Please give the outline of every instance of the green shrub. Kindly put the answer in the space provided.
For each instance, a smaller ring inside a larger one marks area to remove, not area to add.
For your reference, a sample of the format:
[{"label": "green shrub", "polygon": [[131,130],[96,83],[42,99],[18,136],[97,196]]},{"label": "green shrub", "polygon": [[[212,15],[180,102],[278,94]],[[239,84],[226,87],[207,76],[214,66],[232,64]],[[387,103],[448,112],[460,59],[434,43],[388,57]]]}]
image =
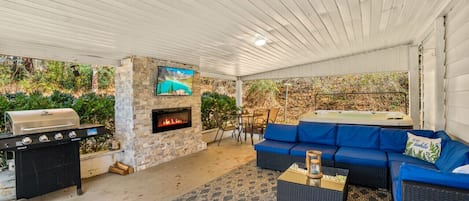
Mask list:
[{"label": "green shrub", "polygon": [[217,112],[222,115],[232,114],[238,111],[240,109],[236,106],[236,102],[235,98],[213,92],[206,92],[202,94],[201,107],[201,115],[203,127],[204,131],[205,130],[217,127],[216,122],[213,116],[213,112]]},{"label": "green shrub", "polygon": [[1,117],[0,126],[0,132],[4,132],[5,125],[4,114],[6,111],[25,110],[40,109],[63,108],[73,108],[80,117],[80,124],[100,124],[104,125],[106,129],[106,135],[87,139],[82,142],[80,153],[87,153],[107,149],[107,140],[111,138],[115,130],[114,119],[114,108],[115,100],[114,96],[98,95],[91,93],[83,95],[79,98],[75,98],[70,94],[55,91],[49,96],[44,96],[39,92],[34,92],[29,95],[22,93],[0,95],[0,113]]}]

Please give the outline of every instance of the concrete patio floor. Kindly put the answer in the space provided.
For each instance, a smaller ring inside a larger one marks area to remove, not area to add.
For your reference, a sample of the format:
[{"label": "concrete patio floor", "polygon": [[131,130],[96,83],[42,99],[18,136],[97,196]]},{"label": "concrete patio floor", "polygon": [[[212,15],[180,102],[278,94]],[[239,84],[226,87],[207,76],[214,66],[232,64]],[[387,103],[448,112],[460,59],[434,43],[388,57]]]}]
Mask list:
[{"label": "concrete patio floor", "polygon": [[[88,179],[84,179],[82,183],[84,194],[80,196],[76,196],[76,188],[72,187],[64,189],[30,199],[32,201],[79,201],[83,200],[106,201],[160,201],[171,200],[234,169],[256,158],[256,154],[249,140],[241,144],[231,137],[231,132],[226,134],[219,147],[216,143],[208,143],[208,149],[203,151],[180,158],[174,160],[130,175],[124,176],[109,173]],[[254,136],[255,143],[258,140],[258,136]]]}]

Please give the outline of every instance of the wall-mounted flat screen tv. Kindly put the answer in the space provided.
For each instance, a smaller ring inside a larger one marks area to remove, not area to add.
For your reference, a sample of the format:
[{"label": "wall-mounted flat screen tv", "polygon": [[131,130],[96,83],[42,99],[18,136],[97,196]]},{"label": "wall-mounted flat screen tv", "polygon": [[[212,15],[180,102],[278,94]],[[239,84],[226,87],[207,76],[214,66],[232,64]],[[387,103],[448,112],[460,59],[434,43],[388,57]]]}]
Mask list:
[{"label": "wall-mounted flat screen tv", "polygon": [[158,66],[156,90],[156,95],[184,96],[188,96],[192,95],[192,84],[194,76],[194,70],[188,69],[178,68],[166,66]]}]

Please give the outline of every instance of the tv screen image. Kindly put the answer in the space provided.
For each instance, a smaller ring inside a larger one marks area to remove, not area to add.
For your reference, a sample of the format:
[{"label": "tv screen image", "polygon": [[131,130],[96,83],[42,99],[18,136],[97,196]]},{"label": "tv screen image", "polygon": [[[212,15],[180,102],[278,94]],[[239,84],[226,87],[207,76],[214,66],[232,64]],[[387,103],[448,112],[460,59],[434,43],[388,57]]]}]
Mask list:
[{"label": "tv screen image", "polygon": [[156,95],[166,95],[187,96],[192,95],[192,85],[194,74],[194,70],[178,68],[166,66],[158,66],[158,73],[156,91]]}]

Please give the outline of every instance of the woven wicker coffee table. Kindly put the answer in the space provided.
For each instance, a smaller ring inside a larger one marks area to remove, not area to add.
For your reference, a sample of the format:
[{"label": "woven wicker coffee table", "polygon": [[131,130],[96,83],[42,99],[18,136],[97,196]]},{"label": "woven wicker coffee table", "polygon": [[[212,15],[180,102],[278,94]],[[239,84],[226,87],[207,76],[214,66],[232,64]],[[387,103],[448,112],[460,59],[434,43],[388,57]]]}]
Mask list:
[{"label": "woven wicker coffee table", "polygon": [[347,185],[348,185],[347,177],[349,172],[347,169],[343,169],[330,167],[324,167],[322,168],[324,176],[320,179],[311,179],[306,176],[306,169],[304,163],[293,163],[285,172],[280,175],[277,181],[277,201],[302,201],[306,200],[311,201],[342,201],[346,200],[348,191]]}]

